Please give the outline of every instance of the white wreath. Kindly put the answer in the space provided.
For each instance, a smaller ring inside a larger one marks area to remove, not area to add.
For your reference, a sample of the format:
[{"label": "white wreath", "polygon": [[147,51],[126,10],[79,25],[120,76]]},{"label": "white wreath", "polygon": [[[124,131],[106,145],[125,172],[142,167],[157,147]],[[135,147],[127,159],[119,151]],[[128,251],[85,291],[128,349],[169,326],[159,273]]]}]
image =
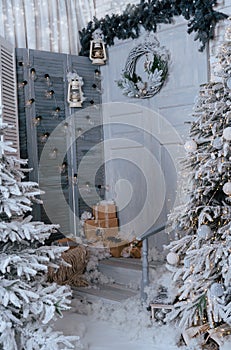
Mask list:
[{"label": "white wreath", "polygon": [[[162,87],[167,77],[168,71],[168,67],[169,53],[165,48],[161,47],[157,39],[155,37],[152,42],[145,42],[140,44],[130,51],[125,67],[123,71],[122,78],[117,82],[118,86],[122,89],[124,95],[127,95],[128,97],[141,98],[149,98],[155,95]],[[136,74],[135,70],[138,59],[145,54],[147,58],[144,64],[144,72],[147,73],[147,80],[145,81],[139,76]],[[151,61],[148,57],[149,53],[153,54],[153,58]]]}]

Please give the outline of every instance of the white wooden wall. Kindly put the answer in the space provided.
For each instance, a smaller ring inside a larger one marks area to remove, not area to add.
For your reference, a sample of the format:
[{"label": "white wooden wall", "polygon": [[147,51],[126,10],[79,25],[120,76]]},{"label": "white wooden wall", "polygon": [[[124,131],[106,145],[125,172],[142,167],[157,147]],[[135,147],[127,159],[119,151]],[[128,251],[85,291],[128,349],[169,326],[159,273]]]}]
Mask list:
[{"label": "white wooden wall", "polygon": [[[105,135],[105,150],[106,162],[106,184],[109,185],[108,198],[115,198],[119,211],[119,217],[121,228],[125,233],[137,235],[147,230],[147,226],[156,226],[166,220],[167,215],[176,201],[177,181],[177,165],[179,156],[183,155],[183,144],[188,132],[188,123],[196,96],[199,90],[199,85],[208,81],[208,67],[207,50],[202,53],[198,51],[199,43],[195,42],[193,36],[187,35],[187,24],[182,18],[177,18],[175,25],[163,25],[159,26],[156,36],[161,45],[165,46],[170,52],[171,57],[168,81],[159,93],[153,97],[145,100],[130,98],[123,96],[115,81],[119,79],[130,50],[145,38],[146,33],[136,40],[117,41],[115,46],[108,48],[109,59],[106,66],[102,67],[104,93],[103,97],[104,109]],[[168,238],[162,233],[155,237],[153,244],[161,248]],[[182,194],[178,190],[178,194],[181,200]],[[114,125],[119,122],[120,127]],[[147,155],[152,155],[150,160]],[[149,175],[152,179],[151,186]],[[129,127],[123,124],[129,123]],[[133,137],[129,136],[133,131]],[[132,138],[133,145],[129,139]]]}]

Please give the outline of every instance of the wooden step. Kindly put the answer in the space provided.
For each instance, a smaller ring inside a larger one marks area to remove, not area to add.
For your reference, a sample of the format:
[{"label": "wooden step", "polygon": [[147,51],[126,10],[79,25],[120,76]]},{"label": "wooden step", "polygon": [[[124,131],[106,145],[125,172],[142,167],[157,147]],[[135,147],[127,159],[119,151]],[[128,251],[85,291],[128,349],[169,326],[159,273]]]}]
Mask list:
[{"label": "wooden step", "polygon": [[[103,300],[104,302],[108,302],[119,303],[129,298],[140,294],[140,289],[142,273],[142,263],[141,259],[117,258],[110,258],[99,261],[99,271],[106,276],[110,278],[115,282],[111,284],[97,285],[86,287],[72,287],[73,293],[73,298],[85,299],[90,302],[93,302],[99,300]],[[150,263],[150,269],[156,269],[155,263]]]},{"label": "wooden step", "polygon": [[101,273],[102,273],[106,276],[113,279],[116,283],[131,287],[133,284],[137,287],[134,288],[137,290],[137,288],[140,284],[142,275],[142,268],[141,261],[140,259],[118,258],[109,258],[111,259],[107,259],[100,261],[99,265],[99,269]]},{"label": "wooden step", "polygon": [[100,299],[106,302],[119,303],[125,300],[138,294],[140,292],[127,288],[123,285],[116,283],[112,283],[114,284],[100,285],[89,287],[72,287],[73,297],[76,298],[80,299],[84,298],[88,301],[93,302]]}]

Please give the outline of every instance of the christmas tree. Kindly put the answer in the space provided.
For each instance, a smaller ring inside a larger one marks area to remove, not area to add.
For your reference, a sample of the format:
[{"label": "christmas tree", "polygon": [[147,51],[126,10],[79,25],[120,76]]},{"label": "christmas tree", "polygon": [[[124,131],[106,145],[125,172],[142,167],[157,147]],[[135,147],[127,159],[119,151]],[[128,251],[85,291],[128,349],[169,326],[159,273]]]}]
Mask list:
[{"label": "christmas tree", "polygon": [[187,194],[185,204],[174,209],[170,217],[176,237],[167,247],[170,251],[167,256],[168,267],[173,273],[173,280],[177,287],[178,293],[175,303],[175,309],[168,314],[168,320],[177,320],[182,329],[197,325],[207,325],[210,330],[220,325],[231,325],[231,19],[229,18],[224,40],[219,50],[217,66],[218,82],[211,82],[207,84],[201,85],[198,97],[193,110],[193,119],[190,130],[190,138],[185,144],[186,156],[182,161],[182,175],[190,179],[186,188]]},{"label": "christmas tree", "polygon": [[62,333],[54,331],[48,323],[58,315],[62,316],[62,310],[70,309],[70,291],[67,287],[46,283],[46,273],[49,263],[56,267],[64,248],[45,246],[44,242],[57,227],[53,225],[46,225],[41,222],[32,222],[32,216],[27,214],[32,211],[32,204],[40,193],[36,183],[22,181],[26,172],[22,168],[26,162],[13,156],[7,156],[6,153],[15,151],[3,139],[3,135],[6,125],[0,124],[0,131],[0,246],[0,349],[7,350],[31,350],[40,349],[44,350],[71,349],[75,348],[73,344],[78,337],[66,337]]}]

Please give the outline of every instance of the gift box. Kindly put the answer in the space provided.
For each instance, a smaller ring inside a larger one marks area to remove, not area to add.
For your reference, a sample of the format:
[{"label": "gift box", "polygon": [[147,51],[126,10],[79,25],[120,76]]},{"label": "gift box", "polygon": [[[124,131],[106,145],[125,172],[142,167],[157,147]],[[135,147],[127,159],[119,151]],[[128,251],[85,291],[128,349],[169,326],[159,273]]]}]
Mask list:
[{"label": "gift box", "polygon": [[88,220],[91,222],[85,222],[84,227],[84,232],[87,239],[88,240],[91,242],[96,242],[96,241],[100,242],[100,241],[104,243],[108,238],[109,237],[116,237],[118,234],[118,227],[107,228],[103,228],[98,226],[98,222],[93,220]]},{"label": "gift box", "polygon": [[109,219],[103,220],[105,219],[99,219],[98,222],[98,226],[104,228],[109,228],[118,227],[118,219],[116,218],[111,218],[113,219]]},{"label": "gift box", "polygon": [[92,229],[92,227],[97,227],[99,226],[98,221],[91,219],[87,220],[84,222],[84,229],[86,228],[87,230],[87,226],[92,226],[88,229]]},{"label": "gift box", "polygon": [[98,240],[101,241],[102,239],[102,232],[99,227],[98,229],[98,225],[97,221],[93,220],[86,220],[84,224],[84,230],[85,236],[89,241],[94,242]]},{"label": "gift box", "polygon": [[[104,242],[104,245],[110,249],[110,252],[112,256],[117,258],[121,257],[121,253],[124,248],[129,245],[129,242],[119,237],[117,233],[117,235],[112,235],[113,231],[111,231],[112,229],[108,231],[108,234],[110,234],[110,236],[107,236]],[[118,234],[118,231],[117,232]]]},{"label": "gift box", "polygon": [[108,241],[107,242],[108,246],[110,250],[110,252],[112,256],[112,257],[119,258],[121,257],[121,253],[123,250],[123,249],[127,247],[129,243],[125,241],[123,242],[115,243]]},{"label": "gift box", "polygon": [[96,227],[107,228],[119,227],[118,226],[118,219],[116,218],[111,218],[113,219],[109,219],[105,220],[104,219],[94,220],[86,220],[84,224],[84,226],[88,225]]},{"label": "gift box", "polygon": [[109,219],[116,218],[116,206],[113,204],[100,204],[93,206],[93,215],[95,219],[96,220],[98,221],[100,219],[106,220]]}]

